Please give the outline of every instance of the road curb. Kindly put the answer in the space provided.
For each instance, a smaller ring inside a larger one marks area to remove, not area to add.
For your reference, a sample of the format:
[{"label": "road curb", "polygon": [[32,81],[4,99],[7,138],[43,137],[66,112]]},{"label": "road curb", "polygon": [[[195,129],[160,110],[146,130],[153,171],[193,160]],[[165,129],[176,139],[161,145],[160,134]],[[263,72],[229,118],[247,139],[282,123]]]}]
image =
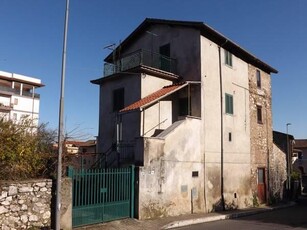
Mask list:
[{"label": "road curb", "polygon": [[187,226],[197,224],[221,220],[230,219],[235,219],[241,217],[253,215],[261,213],[279,209],[290,207],[296,205],[296,203],[295,202],[291,202],[291,203],[274,207],[265,207],[254,210],[243,211],[235,213],[225,214],[224,216],[223,214],[198,218],[193,219],[183,220],[174,221],[168,224],[163,226],[161,229],[170,229]]}]

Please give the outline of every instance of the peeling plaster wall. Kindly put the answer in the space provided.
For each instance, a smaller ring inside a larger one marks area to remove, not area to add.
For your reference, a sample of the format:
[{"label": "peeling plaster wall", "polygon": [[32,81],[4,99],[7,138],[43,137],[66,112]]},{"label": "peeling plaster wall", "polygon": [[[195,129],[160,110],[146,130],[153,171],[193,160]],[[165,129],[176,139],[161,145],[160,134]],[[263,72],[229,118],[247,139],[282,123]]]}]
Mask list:
[{"label": "peeling plaster wall", "polygon": [[[250,187],[250,137],[249,104],[248,77],[248,64],[236,56],[232,55],[233,66],[229,66],[225,64],[224,49],[221,47],[221,59],[223,110],[222,116],[223,122],[223,161],[224,171],[223,175],[224,181],[224,191],[225,205],[227,209],[236,208],[242,208],[251,205],[252,197]],[[207,205],[205,208],[207,212],[221,209],[221,121],[220,82],[219,59],[219,50],[217,45],[204,37],[201,37],[201,58],[202,100],[202,135],[204,140],[205,164],[205,179],[206,201]],[[234,114],[226,114],[225,107],[225,93],[229,94],[233,96]],[[231,140],[228,138],[231,134]]]},{"label": "peeling plaster wall", "polygon": [[[201,147],[200,125],[201,121],[198,119],[187,118],[184,122],[170,132],[164,139],[158,138],[144,138],[144,167],[140,167],[139,184],[139,219],[146,219],[165,216],[173,216],[182,214],[203,212],[204,202],[204,172],[203,155],[200,151]],[[192,171],[198,172],[198,177],[192,177]]]},{"label": "peeling plaster wall", "polygon": [[[260,69],[261,77],[261,88],[257,88],[256,72],[257,68],[249,64],[249,75],[250,105],[251,141],[251,183],[253,194],[257,195],[257,168],[265,168],[266,188],[267,189],[266,194],[268,198],[269,192],[269,186],[266,186],[269,184],[268,163],[268,159],[271,154],[273,150],[272,123],[271,93],[271,81],[270,74],[264,72]],[[262,122],[260,123],[257,122],[257,105],[262,107]]]}]

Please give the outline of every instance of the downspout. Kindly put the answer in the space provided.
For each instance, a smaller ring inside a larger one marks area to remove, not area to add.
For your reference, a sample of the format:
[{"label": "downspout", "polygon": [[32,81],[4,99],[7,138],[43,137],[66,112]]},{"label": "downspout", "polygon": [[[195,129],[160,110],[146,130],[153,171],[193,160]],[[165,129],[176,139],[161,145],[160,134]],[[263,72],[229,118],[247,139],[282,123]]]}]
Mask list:
[{"label": "downspout", "polygon": [[267,195],[266,200],[267,198],[267,202],[268,204],[268,199],[270,196],[270,158],[269,143],[269,139],[268,141],[269,136],[268,121],[269,123],[267,107],[267,103],[265,103],[266,120],[266,132],[267,136],[266,140],[267,150],[267,187],[266,191]]},{"label": "downspout", "polygon": [[[221,144],[221,192],[221,199],[222,207],[223,211],[225,211],[225,207],[224,192],[224,180],[223,176],[224,170],[223,147],[223,97],[222,78],[222,72],[221,53],[221,46],[218,46],[219,58],[219,68],[220,90],[220,104],[221,128],[220,132]],[[226,40],[224,44],[228,43],[227,42],[227,40]]]}]

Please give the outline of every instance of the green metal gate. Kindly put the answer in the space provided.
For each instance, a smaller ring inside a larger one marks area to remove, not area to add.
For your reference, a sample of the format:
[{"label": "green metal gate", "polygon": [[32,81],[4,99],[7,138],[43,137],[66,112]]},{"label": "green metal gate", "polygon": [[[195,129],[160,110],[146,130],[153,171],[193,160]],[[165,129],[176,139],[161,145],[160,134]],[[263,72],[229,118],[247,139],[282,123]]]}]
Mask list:
[{"label": "green metal gate", "polygon": [[73,227],[99,223],[123,218],[132,217],[134,216],[134,166],[127,168],[94,169],[88,170],[78,170],[69,168],[68,172],[68,176],[72,178],[73,183],[73,197],[72,220]]}]

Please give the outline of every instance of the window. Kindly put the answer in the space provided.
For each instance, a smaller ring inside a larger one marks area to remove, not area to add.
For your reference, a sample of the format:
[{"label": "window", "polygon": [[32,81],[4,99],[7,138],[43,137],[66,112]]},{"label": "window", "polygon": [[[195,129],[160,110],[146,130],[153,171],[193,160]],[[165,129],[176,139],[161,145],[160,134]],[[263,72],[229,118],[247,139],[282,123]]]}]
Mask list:
[{"label": "window", "polygon": [[262,106],[257,105],[257,122],[260,124],[262,124]]},{"label": "window", "polygon": [[160,57],[160,64],[161,70],[167,71],[170,72],[171,70],[171,59],[169,58],[170,56],[170,45],[168,42],[168,44],[161,46],[160,47],[159,52],[161,56]]},{"label": "window", "polygon": [[16,121],[17,119],[17,113],[13,113],[13,120]]},{"label": "window", "polygon": [[117,89],[113,91],[113,111],[116,112],[124,108],[124,88],[119,88],[121,89]]},{"label": "window", "polygon": [[198,177],[198,171],[192,171],[192,177]]},{"label": "window", "polygon": [[14,105],[18,105],[18,98],[14,98]]},{"label": "window", "polygon": [[260,88],[261,88],[261,75],[260,70],[256,70],[257,87]]},{"label": "window", "polygon": [[183,98],[179,98],[179,116],[184,116],[189,115],[189,110],[188,105],[189,107],[188,98],[189,97],[185,97]]},{"label": "window", "polygon": [[233,114],[233,96],[229,94],[225,94],[226,111],[227,114]]},{"label": "window", "polygon": [[230,65],[228,66],[232,66],[232,55],[229,51],[225,50],[225,64]]},{"label": "window", "polygon": [[228,134],[228,139],[230,143],[232,140],[232,133],[230,131]]}]

